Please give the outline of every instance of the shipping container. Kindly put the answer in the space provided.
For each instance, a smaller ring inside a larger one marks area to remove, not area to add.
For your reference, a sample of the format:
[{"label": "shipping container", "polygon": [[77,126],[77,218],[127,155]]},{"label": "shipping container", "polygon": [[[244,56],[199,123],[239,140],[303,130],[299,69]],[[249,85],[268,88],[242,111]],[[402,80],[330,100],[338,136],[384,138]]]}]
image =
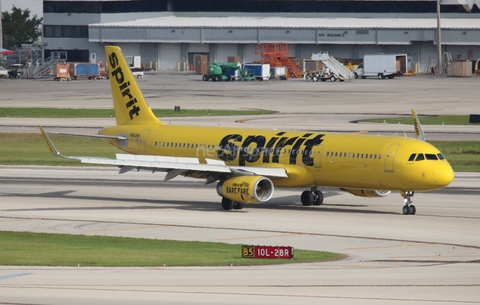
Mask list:
[{"label": "shipping container", "polygon": [[285,67],[271,67],[270,70],[270,79],[275,79],[286,80],[287,78],[287,68]]},{"label": "shipping container", "polygon": [[70,70],[69,68],[70,64],[66,64],[58,63],[53,65],[53,74],[54,80],[60,81],[65,80],[69,81],[70,79],[71,81],[70,74]]},{"label": "shipping container", "polygon": [[101,62],[97,65],[99,65],[99,77],[104,79],[108,78],[108,67],[106,63],[102,62]]},{"label": "shipping container", "polygon": [[255,64],[249,63],[251,64],[245,64],[244,66],[244,70],[247,71],[248,75],[250,75],[259,80],[269,80],[270,76],[270,64]]},{"label": "shipping container", "polygon": [[450,77],[471,77],[473,76],[472,69],[472,61],[451,61],[453,62],[448,62],[447,69],[447,75]]},{"label": "shipping container", "polygon": [[228,56],[227,58],[227,62],[236,63],[240,62],[240,56]]},{"label": "shipping container", "polygon": [[94,80],[98,79],[100,75],[99,70],[99,65],[97,64],[85,63],[73,63],[71,64],[70,65],[70,75],[72,79],[77,80],[75,79],[81,78],[94,79]]}]

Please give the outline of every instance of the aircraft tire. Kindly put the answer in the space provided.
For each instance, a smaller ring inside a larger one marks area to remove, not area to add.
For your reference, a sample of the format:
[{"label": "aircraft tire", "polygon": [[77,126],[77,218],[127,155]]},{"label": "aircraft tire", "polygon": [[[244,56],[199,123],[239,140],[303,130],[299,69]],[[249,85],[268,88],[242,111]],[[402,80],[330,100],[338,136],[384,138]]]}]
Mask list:
[{"label": "aircraft tire", "polygon": [[302,205],[307,206],[312,206],[314,202],[314,197],[311,191],[303,191],[301,195],[301,199]]},{"label": "aircraft tire", "polygon": [[405,207],[404,205],[402,211],[404,215],[408,215],[409,213],[409,208],[406,204]]},{"label": "aircraft tire", "polygon": [[416,214],[416,207],[414,205],[410,205],[409,208],[409,214],[413,215]]},{"label": "aircraft tire", "polygon": [[231,200],[224,197],[222,199],[222,208],[227,211],[232,209],[234,206],[234,202]]},{"label": "aircraft tire", "polygon": [[235,201],[233,208],[239,210],[243,209],[244,205],[244,203],[236,202]]},{"label": "aircraft tire", "polygon": [[314,206],[318,206],[322,204],[323,204],[324,197],[322,192],[320,190],[316,190],[315,192],[314,190],[314,199],[313,204]]}]

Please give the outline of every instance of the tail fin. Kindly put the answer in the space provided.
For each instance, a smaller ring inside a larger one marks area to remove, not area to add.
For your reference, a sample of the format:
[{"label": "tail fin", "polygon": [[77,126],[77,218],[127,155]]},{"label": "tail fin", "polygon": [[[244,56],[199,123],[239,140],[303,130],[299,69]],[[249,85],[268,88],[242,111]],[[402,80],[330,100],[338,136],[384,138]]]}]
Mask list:
[{"label": "tail fin", "polygon": [[141,92],[129,67],[124,58],[120,48],[116,46],[105,46],[106,55],[109,71],[109,75],[111,87],[116,120],[117,125],[139,124],[143,125],[162,124],[155,116],[145,100]]},{"label": "tail fin", "polygon": [[415,110],[413,108],[412,110],[412,114],[414,125],[415,130],[416,138],[420,140],[425,141],[425,134],[423,130],[422,126]]}]

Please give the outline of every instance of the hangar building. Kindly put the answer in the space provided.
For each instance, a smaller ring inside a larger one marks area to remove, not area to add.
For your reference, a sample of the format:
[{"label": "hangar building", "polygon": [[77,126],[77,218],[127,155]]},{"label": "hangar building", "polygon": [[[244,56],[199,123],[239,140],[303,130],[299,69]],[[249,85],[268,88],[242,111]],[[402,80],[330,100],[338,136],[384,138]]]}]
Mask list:
[{"label": "hangar building", "polygon": [[[325,51],[337,58],[358,59],[366,54],[381,53],[403,53],[408,55],[410,70],[417,64],[420,72],[427,71],[431,61],[437,59],[437,0],[411,1],[392,1],[358,0],[354,1],[332,0],[239,0],[232,1],[218,0],[97,0],[93,1],[43,0],[44,26],[43,31],[46,57],[53,51],[67,51],[69,61],[105,61],[104,45],[109,44],[119,45],[126,56],[141,56],[143,64],[154,66],[161,70],[172,70],[191,65],[195,54],[208,55],[210,61],[226,61],[228,56],[239,55],[242,62],[251,62],[261,58],[255,51],[255,45],[266,43],[288,43],[290,55],[297,58],[309,58],[312,53]],[[475,60],[480,58],[480,10],[473,0],[441,0],[451,5],[441,5],[441,36],[442,52],[449,52],[454,59],[468,59]]]}]

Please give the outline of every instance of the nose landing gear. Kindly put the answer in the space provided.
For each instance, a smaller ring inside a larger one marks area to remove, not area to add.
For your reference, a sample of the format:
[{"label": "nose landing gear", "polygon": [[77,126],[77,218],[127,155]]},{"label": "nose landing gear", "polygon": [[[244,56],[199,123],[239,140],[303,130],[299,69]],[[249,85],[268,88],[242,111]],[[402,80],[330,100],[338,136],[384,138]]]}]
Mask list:
[{"label": "nose landing gear", "polygon": [[402,210],[404,215],[410,214],[413,215],[416,213],[416,209],[412,202],[411,198],[413,197],[414,193],[413,191],[403,191],[401,194],[404,199],[405,205],[404,205]]}]

